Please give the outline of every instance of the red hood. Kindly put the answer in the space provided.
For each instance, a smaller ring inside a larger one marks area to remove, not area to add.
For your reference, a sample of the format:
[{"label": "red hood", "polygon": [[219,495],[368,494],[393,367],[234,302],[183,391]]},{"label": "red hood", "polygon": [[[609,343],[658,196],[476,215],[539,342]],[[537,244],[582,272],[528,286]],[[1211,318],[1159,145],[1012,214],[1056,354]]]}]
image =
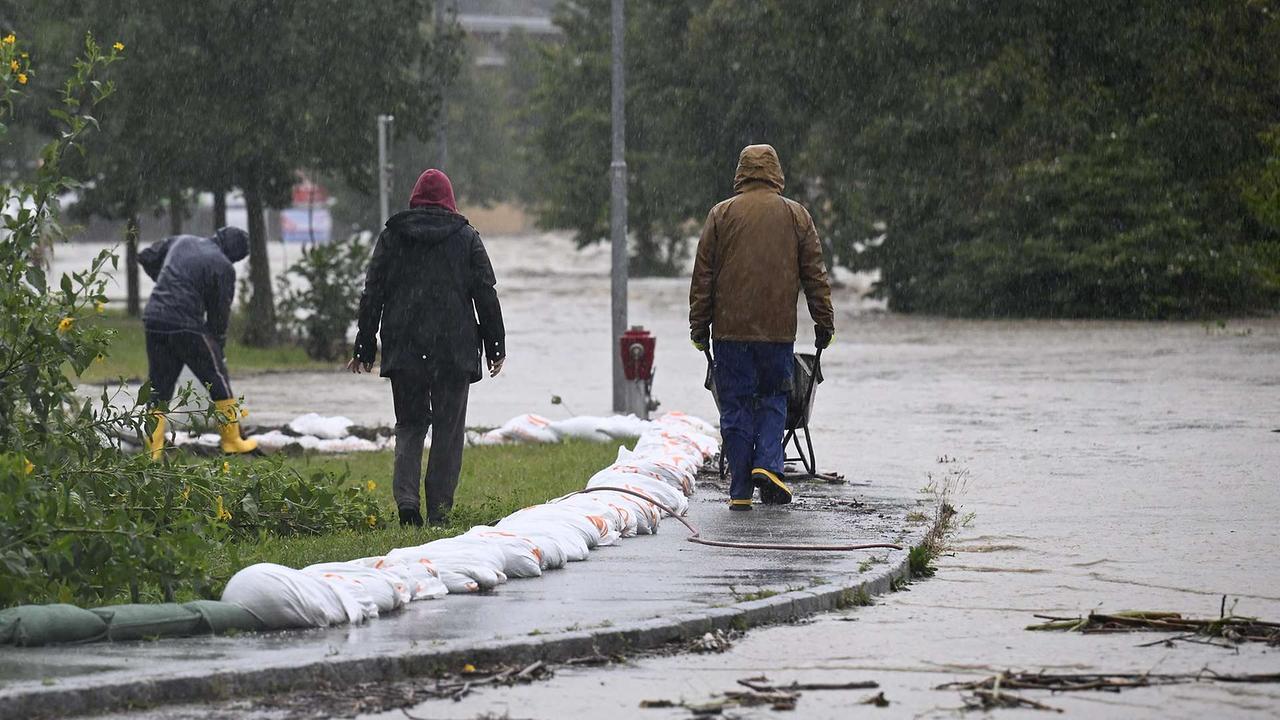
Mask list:
[{"label": "red hood", "polygon": [[409,204],[409,208],[417,208],[427,206],[437,206],[445,208],[452,212],[456,213],[457,209],[452,185],[447,175],[442,171],[432,168],[423,172],[418,179],[413,190]]}]

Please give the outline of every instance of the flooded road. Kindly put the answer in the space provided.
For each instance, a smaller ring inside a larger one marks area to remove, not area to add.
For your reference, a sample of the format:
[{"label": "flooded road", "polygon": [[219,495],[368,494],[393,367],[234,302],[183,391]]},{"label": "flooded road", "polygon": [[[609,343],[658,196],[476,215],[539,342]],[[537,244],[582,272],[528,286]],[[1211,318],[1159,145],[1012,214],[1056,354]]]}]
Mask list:
[{"label": "flooded road", "polygon": [[[981,677],[1006,669],[1099,672],[1194,671],[1206,666],[1221,672],[1280,672],[1280,648],[1245,646],[1239,652],[1192,644],[1138,648],[1153,635],[1063,635],[1026,632],[1034,614],[1077,615],[1095,609],[1162,609],[1216,617],[1224,594],[1240,614],[1280,619],[1280,320],[1249,320],[1217,324],[1185,323],[957,321],[895,316],[876,311],[851,287],[836,293],[838,339],[823,358],[827,381],[819,390],[813,425],[819,461],[883,492],[907,496],[946,476],[962,478],[951,499],[965,520],[934,578],[841,617],[754,632],[727,654],[656,659],[605,670],[564,670],[550,683],[478,694],[458,704],[429,706],[418,713],[469,718],[485,712],[540,718],[602,713],[622,717],[688,717],[688,710],[637,710],[640,699],[703,700],[763,671],[774,681],[879,680],[896,717],[946,715],[961,704],[958,692],[932,690],[940,682]],[[556,417],[607,411],[609,369],[607,247],[572,255],[561,238],[489,239],[507,315],[510,358],[503,376],[473,388],[471,424],[494,424],[528,410]],[[1280,685],[1198,685],[1034,698],[1086,717],[1273,717],[1280,712]],[[652,329],[658,337],[656,393],[666,407],[714,418],[714,406],[702,387],[703,361],[687,342],[685,280],[642,280],[631,285],[631,320]],[[384,380],[317,373],[234,378],[261,423],[282,422],[304,412],[346,415],[363,423],[390,422],[390,392]],[[798,708],[803,717],[846,717],[865,693],[805,693]],[[739,711],[742,717],[767,716],[768,710]],[[563,396],[566,406],[550,405],[551,394]]]}]

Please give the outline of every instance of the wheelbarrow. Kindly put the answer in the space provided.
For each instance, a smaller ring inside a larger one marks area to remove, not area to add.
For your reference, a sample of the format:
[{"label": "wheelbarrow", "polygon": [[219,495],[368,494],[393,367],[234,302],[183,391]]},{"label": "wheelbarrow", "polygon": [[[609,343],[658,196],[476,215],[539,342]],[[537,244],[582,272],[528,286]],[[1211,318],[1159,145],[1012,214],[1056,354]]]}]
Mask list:
[{"label": "wheelbarrow", "polygon": [[[783,443],[784,453],[789,453],[793,447],[796,455],[785,455],[785,462],[800,462],[805,470],[805,477],[819,477],[809,426],[817,385],[823,382],[820,361],[822,351],[818,349],[815,354],[795,353],[793,357],[794,367],[792,380],[787,402],[787,415]],[[710,391],[719,410],[720,401],[714,380],[714,359],[709,349],[704,352],[708,364],[704,387]],[[721,453],[719,460],[719,475],[722,481],[726,476],[725,456]]]}]

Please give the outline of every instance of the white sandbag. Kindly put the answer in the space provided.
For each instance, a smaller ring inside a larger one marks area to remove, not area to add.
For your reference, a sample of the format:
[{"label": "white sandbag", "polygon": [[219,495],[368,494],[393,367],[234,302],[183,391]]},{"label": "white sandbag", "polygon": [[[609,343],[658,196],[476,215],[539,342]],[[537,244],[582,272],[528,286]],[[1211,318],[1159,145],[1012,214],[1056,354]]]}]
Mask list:
[{"label": "white sandbag", "polygon": [[685,427],[709,437],[717,436],[718,432],[715,426],[703,419],[678,411],[671,411],[663,415],[655,421],[659,424],[675,428]]},{"label": "white sandbag", "polygon": [[588,559],[590,548],[587,541],[577,529],[562,523],[548,523],[535,517],[529,517],[512,519],[510,516],[497,524],[499,529],[511,532],[530,539],[538,545],[549,568],[563,567],[564,563],[582,561]]},{"label": "white sandbag", "polygon": [[257,441],[260,448],[267,450],[278,450],[292,444],[296,444],[307,450],[314,450],[318,448],[321,442],[319,438],[310,435],[300,436],[289,435],[277,430],[250,436]]},{"label": "white sandbag", "polygon": [[550,429],[550,420],[534,414],[525,414],[513,418],[499,428],[485,434],[485,438],[495,442],[558,443],[559,438],[555,432]]},{"label": "white sandbag", "polygon": [[549,526],[558,523],[566,524],[581,533],[590,548],[594,548],[600,545],[610,545],[618,539],[617,531],[612,528],[609,520],[601,516],[579,509],[559,507],[553,504],[541,504],[518,510],[498,523],[497,527],[510,530],[505,524],[508,519],[535,518]]},{"label": "white sandbag", "polygon": [[641,535],[650,535],[656,533],[662,513],[653,502],[626,493],[610,491],[588,493],[586,495],[624,508],[630,512],[629,524],[633,526],[631,530],[632,534]]},{"label": "white sandbag", "polygon": [[588,487],[619,487],[640,492],[670,508],[680,515],[684,515],[688,508],[688,499],[681,491],[660,480],[642,475],[607,470],[596,474],[588,483]]},{"label": "white sandbag", "polygon": [[192,434],[184,431],[178,430],[173,433],[173,441],[175,446],[188,445],[192,444],[207,447],[219,447],[221,439],[217,433]]},{"label": "white sandbag", "polygon": [[632,537],[636,535],[636,521],[632,516],[632,509],[621,504],[611,502],[597,493],[571,495],[554,502],[560,506],[582,508],[590,513],[599,515],[609,521],[611,527],[622,538]]},{"label": "white sandbag", "polygon": [[335,453],[368,452],[376,451],[382,448],[384,444],[353,436],[347,436],[342,438],[328,439],[320,439],[316,445],[316,450],[323,453]]},{"label": "white sandbag", "polygon": [[404,606],[411,600],[412,594],[408,584],[399,576],[355,562],[318,563],[302,569],[303,572],[324,579],[333,576],[361,585],[369,592],[377,606],[379,614],[389,613]]},{"label": "white sandbag", "polygon": [[460,579],[447,577],[451,573],[469,578],[475,582],[479,590],[489,590],[507,581],[507,577],[504,571],[505,557],[501,548],[490,544],[470,542],[457,538],[446,538],[418,546],[424,555],[433,561],[450,591],[455,592],[454,588]]},{"label": "white sandbag", "polygon": [[328,417],[319,415],[315,413],[308,413],[292,420],[289,424],[289,428],[299,435],[310,435],[322,439],[335,439],[349,436],[349,429],[355,423],[348,418],[340,416]]},{"label": "white sandbag", "polygon": [[239,605],[254,614],[263,624],[266,629],[278,629],[308,627],[324,627],[363,620],[363,612],[358,603],[351,607],[351,597],[341,595],[329,584],[295,569],[271,563],[258,563],[240,570],[228,582],[221,597],[222,601]]},{"label": "white sandbag", "polygon": [[[385,556],[388,562],[405,564],[414,563],[427,564],[434,568],[440,581],[444,584],[448,592],[452,594],[461,594],[477,592],[482,589],[481,582],[474,577],[459,571],[452,565],[447,566],[437,563],[424,545],[393,549]],[[488,587],[496,586],[496,581],[485,575],[483,579],[493,581]]]},{"label": "white sandbag", "polygon": [[639,436],[650,428],[652,424],[633,415],[615,415],[606,417],[590,416],[578,416],[564,420],[552,421],[549,428],[561,438],[570,438],[601,442]]},{"label": "white sandbag", "polygon": [[597,442],[606,442],[615,439],[601,429],[604,418],[592,416],[579,416],[570,419],[554,421],[549,425],[549,429],[553,431],[560,439],[576,439]]},{"label": "white sandbag", "polygon": [[607,471],[640,474],[660,480],[678,489],[687,496],[692,494],[696,471],[690,471],[688,464],[673,456],[657,457],[649,457],[627,452],[625,448],[619,448],[619,461],[608,468]]},{"label": "white sandbag", "polygon": [[441,598],[448,594],[448,589],[440,579],[438,572],[430,561],[423,559],[416,562],[393,562],[384,555],[359,559],[351,562],[378,569],[396,576],[405,582],[410,592],[410,599],[414,601]]},{"label": "white sandbag", "polygon": [[521,578],[540,577],[544,567],[543,554],[535,542],[518,534],[485,526],[475,526],[461,537],[495,545],[503,551],[503,572],[509,577]]},{"label": "white sandbag", "polygon": [[614,438],[638,438],[654,426],[652,422],[641,419],[633,414],[627,415],[616,415],[601,419],[602,421],[599,426],[599,431]]}]

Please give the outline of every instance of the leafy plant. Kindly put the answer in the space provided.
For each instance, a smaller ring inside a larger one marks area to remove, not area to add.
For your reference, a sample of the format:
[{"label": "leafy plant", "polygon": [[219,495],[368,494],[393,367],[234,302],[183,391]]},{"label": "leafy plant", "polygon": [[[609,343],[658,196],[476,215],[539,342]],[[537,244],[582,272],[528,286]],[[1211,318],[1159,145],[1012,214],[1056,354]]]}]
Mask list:
[{"label": "leafy plant", "polygon": [[303,249],[302,257],[278,280],[278,317],[284,330],[302,345],[310,358],[322,360],[340,360],[348,355],[347,334],[356,318],[365,269],[369,258],[369,248],[359,235],[352,235],[344,239]]},{"label": "leafy plant", "polygon": [[[39,260],[42,241],[61,237],[57,196],[76,185],[61,169],[69,153],[83,151],[85,136],[99,124],[92,111],[113,94],[114,85],[100,76],[120,57],[121,43],[106,52],[89,35],[51,114],[62,124],[56,138],[43,148],[40,166],[31,182],[0,187],[0,274],[0,446],[0,564],[0,605],[48,600],[97,602],[127,592],[136,600],[156,593],[171,599],[181,587],[207,594],[211,587],[210,560],[231,539],[268,533],[293,534],[340,528],[378,527],[382,516],[369,488],[347,488],[343,479],[324,472],[304,476],[277,463],[248,465],[215,460],[160,464],[126,451],[125,443],[139,444],[149,425],[146,385],[130,403],[105,391],[96,400],[80,396],[66,370],[77,376],[110,350],[111,331],[89,321],[105,303],[103,269],[117,258],[110,252],[100,253],[87,270],[62,276],[52,290]],[[0,129],[8,121],[30,68],[15,35],[0,40]],[[206,416],[213,410],[194,406],[189,386],[171,406],[171,413]]]}]

